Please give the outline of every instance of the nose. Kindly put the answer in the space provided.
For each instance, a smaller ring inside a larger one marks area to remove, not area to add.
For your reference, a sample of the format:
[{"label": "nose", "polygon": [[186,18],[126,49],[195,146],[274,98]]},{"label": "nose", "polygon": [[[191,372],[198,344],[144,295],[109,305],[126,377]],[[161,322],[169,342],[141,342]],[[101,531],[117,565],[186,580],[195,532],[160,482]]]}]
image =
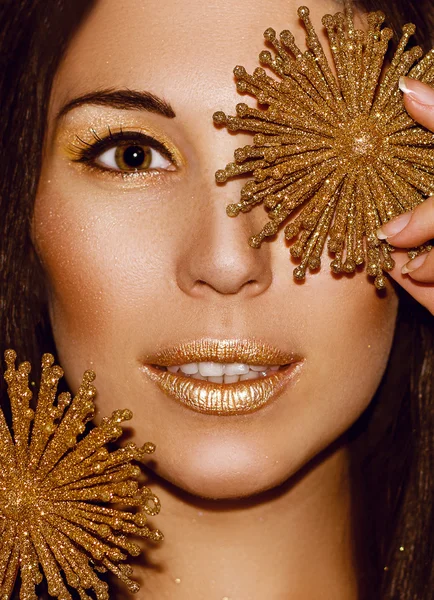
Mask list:
[{"label": "nose", "polygon": [[[206,184],[207,200],[203,199],[203,189],[195,212],[194,225],[179,258],[177,273],[178,285],[184,293],[197,297],[212,293],[227,295],[242,294],[244,298],[258,296],[268,289],[272,281],[271,257],[270,244],[265,243],[258,249],[251,248],[248,243],[248,238],[258,231],[258,214],[254,211],[230,218],[226,213],[226,205],[234,201],[233,197],[239,197],[241,182],[232,182],[223,186]],[[263,212],[258,207],[256,211]]]}]

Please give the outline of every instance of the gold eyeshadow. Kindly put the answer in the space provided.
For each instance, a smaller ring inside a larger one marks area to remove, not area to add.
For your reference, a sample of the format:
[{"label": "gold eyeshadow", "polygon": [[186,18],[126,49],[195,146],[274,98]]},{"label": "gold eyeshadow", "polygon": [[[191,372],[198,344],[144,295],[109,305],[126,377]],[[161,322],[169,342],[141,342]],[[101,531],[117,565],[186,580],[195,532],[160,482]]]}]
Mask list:
[{"label": "gold eyeshadow", "polygon": [[[168,136],[142,116],[138,111],[133,116],[129,110],[127,116],[114,114],[122,111],[104,110],[99,107],[90,107],[79,111],[80,115],[72,113],[66,117],[60,127],[54,141],[56,150],[66,159],[77,163],[81,167],[89,171],[98,171],[103,175],[127,178],[134,176],[147,177],[165,172],[172,173],[186,166],[186,160],[181,152]],[[166,169],[162,171],[145,170],[129,171],[120,171],[102,168],[92,163],[92,158],[98,150],[102,151],[114,146],[121,141],[130,141],[146,145],[156,150],[173,163],[173,169]]]}]

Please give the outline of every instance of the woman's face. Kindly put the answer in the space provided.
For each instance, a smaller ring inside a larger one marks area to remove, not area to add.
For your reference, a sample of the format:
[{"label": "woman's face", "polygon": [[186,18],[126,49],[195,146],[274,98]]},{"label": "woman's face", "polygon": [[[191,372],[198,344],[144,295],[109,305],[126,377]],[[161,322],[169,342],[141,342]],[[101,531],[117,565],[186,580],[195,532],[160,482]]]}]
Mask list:
[{"label": "woman's face", "polygon": [[[251,495],[282,483],[348,429],[369,404],[384,372],[391,345],[398,301],[390,284],[386,297],[379,297],[364,271],[338,280],[330,274],[326,251],[321,272],[309,274],[304,285],[293,282],[293,266],[282,231],[276,239],[253,250],[246,241],[268,220],[262,207],[232,219],[226,215],[226,205],[237,201],[243,180],[217,186],[213,174],[231,160],[234,149],[252,141],[248,134],[231,135],[213,125],[212,114],[218,109],[234,115],[235,103],[247,100],[237,94],[231,70],[240,63],[251,73],[264,46],[262,32],[268,27],[292,30],[301,46],[305,35],[296,14],[295,0],[217,2],[162,0],[162,4],[100,0],[71,42],[54,84],[46,150],[34,217],[34,240],[47,277],[50,312],[59,358],[72,391],[77,389],[84,369],[93,368],[97,372],[98,404],[101,416],[123,407],[132,408],[136,443],[156,442],[155,469],[159,475],[195,495],[219,498]],[[259,340],[301,360],[294,378],[260,409],[245,414],[219,415],[195,411],[161,390],[145,367],[159,351],[206,338],[217,340]],[[318,30],[323,14],[339,10],[340,4],[331,0],[310,0],[312,19]],[[75,98],[110,90],[110,98],[76,103],[59,117],[59,112]],[[127,105],[117,90],[140,92]],[[159,97],[159,103],[142,92]]]}]

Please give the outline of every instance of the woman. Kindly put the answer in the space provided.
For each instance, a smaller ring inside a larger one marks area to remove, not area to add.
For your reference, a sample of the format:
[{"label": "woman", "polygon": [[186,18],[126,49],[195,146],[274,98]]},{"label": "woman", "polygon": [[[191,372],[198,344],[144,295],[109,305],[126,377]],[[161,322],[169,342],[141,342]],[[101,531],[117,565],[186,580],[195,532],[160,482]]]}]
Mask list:
[{"label": "woman", "polygon": [[[90,367],[96,371],[101,416],[124,404],[134,411],[134,440],[156,442],[155,463],[150,466],[150,484],[163,504],[158,524],[165,533],[165,542],[150,552],[151,567],[135,569],[143,585],[140,598],[215,599],[425,599],[434,597],[432,527],[434,523],[433,446],[433,256],[405,277],[400,271],[409,258],[399,250],[386,297],[377,295],[364,275],[336,280],[325,268],[302,285],[293,284],[285,244],[271,243],[253,251],[245,240],[263,224],[260,210],[229,220],[224,207],[238,195],[241,183],[218,188],[212,175],[250,135],[230,136],[212,125],[212,113],[218,109],[230,110],[239,99],[230,76],[233,65],[241,63],[251,72],[256,66],[264,28],[291,29],[303,44],[295,2],[202,2],[121,3],[110,0],[47,3],[35,0],[2,6],[1,133],[2,145],[2,347],[16,347],[21,360],[31,358],[35,366],[42,351],[53,350],[64,368],[69,388],[76,391],[83,370]],[[202,378],[251,375],[260,360],[268,377],[277,365],[287,378],[273,400],[254,412],[217,415],[186,407],[178,394],[162,389],[160,372],[198,363],[189,398],[193,398]],[[418,42],[429,49],[429,5],[379,2],[364,2],[356,17],[363,27],[363,10],[382,8],[397,29],[409,20],[418,23]],[[421,244],[434,237],[433,199],[418,207],[403,232],[383,231],[399,249]],[[415,120],[434,131],[433,91],[407,81],[406,107]],[[312,20],[319,31],[323,14],[339,10],[339,2],[310,0]],[[228,358],[239,367],[221,375]]]}]

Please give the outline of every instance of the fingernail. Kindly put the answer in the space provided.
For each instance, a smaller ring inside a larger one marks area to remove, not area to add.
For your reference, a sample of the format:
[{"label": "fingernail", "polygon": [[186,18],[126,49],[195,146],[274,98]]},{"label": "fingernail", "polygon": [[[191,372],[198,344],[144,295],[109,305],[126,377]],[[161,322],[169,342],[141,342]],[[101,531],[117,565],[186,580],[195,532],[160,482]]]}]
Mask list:
[{"label": "fingernail", "polygon": [[399,88],[403,93],[419,103],[428,106],[434,106],[434,88],[426,84],[412,78],[403,76],[399,80]]},{"label": "fingernail", "polygon": [[409,222],[412,216],[412,212],[407,212],[397,217],[382,225],[377,231],[377,237],[382,240],[384,240],[397,234],[403,230]]},{"label": "fingernail", "polygon": [[405,264],[402,268],[402,274],[407,274],[412,272],[422,266],[425,262],[427,258],[428,254],[428,252],[424,252],[424,253],[420,255],[414,259]]}]

